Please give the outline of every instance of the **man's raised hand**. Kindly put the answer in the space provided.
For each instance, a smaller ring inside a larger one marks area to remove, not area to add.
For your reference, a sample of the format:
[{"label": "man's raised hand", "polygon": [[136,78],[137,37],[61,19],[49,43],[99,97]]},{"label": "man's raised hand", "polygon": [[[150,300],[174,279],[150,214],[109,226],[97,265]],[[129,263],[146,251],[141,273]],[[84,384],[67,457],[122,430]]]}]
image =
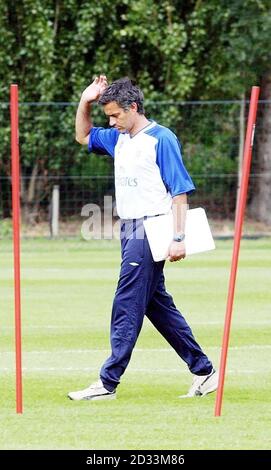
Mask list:
[{"label": "man's raised hand", "polygon": [[82,96],[83,100],[89,102],[97,101],[104,92],[108,85],[106,76],[101,74],[98,78],[97,76],[94,81],[83,91]]}]

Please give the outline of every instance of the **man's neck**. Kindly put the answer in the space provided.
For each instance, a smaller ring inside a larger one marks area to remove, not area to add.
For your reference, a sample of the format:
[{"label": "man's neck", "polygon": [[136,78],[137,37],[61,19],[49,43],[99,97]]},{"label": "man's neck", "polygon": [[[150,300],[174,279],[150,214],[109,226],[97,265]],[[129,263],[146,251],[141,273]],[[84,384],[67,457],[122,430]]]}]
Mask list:
[{"label": "man's neck", "polygon": [[134,136],[150,124],[150,121],[143,115],[138,115],[138,117],[136,120],[134,125],[130,131],[130,136],[132,137]]}]

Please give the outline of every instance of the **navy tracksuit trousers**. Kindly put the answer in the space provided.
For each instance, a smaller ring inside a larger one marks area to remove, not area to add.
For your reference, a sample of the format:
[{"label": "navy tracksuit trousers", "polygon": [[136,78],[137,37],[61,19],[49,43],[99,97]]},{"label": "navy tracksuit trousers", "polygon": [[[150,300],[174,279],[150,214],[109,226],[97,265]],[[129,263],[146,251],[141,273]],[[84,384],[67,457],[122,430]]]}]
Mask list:
[{"label": "navy tracksuit trousers", "polygon": [[124,372],[130,360],[132,352],[141,329],[145,314],[156,328],[164,337],[177,353],[187,364],[191,372],[198,375],[208,375],[212,369],[212,364],[195,340],[191,330],[186,321],[176,307],[171,296],[166,292],[163,273],[164,261],[154,263],[150,250],[147,238],[144,232],[143,219],[123,220],[121,224],[121,239],[122,259],[120,275],[113,303],[111,325],[111,343],[112,353],[102,367],[100,377],[105,387],[110,391],[114,390],[120,382],[120,378]]}]

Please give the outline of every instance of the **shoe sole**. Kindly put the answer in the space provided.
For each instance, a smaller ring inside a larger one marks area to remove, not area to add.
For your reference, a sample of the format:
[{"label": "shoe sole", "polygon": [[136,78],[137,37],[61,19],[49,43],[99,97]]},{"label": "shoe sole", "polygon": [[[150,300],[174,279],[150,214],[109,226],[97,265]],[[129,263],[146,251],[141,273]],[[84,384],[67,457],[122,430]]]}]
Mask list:
[{"label": "shoe sole", "polygon": [[101,400],[111,400],[116,399],[116,394],[111,394],[113,395],[108,395],[94,396],[96,397],[85,399],[88,400],[92,401]]},{"label": "shoe sole", "polygon": [[201,394],[191,396],[189,395],[181,395],[177,397],[183,399],[187,398],[185,399],[192,398],[200,398],[205,396],[217,390],[217,385],[216,387],[208,390]]},{"label": "shoe sole", "polygon": [[116,399],[116,394],[111,394],[109,395],[103,395],[90,397],[80,398],[73,398],[72,396],[68,395],[67,396],[70,400],[75,401],[88,401],[105,400],[109,400]]}]

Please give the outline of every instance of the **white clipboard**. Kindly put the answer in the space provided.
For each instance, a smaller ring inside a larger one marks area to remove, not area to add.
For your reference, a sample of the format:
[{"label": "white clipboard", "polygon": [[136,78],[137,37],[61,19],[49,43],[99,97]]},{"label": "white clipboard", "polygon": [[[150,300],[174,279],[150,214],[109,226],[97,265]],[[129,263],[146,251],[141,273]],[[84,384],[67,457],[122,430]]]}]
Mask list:
[{"label": "white clipboard", "polygon": [[[187,210],[185,229],[185,240],[186,255],[190,255],[215,249],[215,245],[205,211],[202,207]],[[172,241],[174,235],[173,216],[172,211],[168,213],[168,214],[146,218],[143,223],[154,261],[161,261],[167,259],[169,252],[169,247]]]}]

